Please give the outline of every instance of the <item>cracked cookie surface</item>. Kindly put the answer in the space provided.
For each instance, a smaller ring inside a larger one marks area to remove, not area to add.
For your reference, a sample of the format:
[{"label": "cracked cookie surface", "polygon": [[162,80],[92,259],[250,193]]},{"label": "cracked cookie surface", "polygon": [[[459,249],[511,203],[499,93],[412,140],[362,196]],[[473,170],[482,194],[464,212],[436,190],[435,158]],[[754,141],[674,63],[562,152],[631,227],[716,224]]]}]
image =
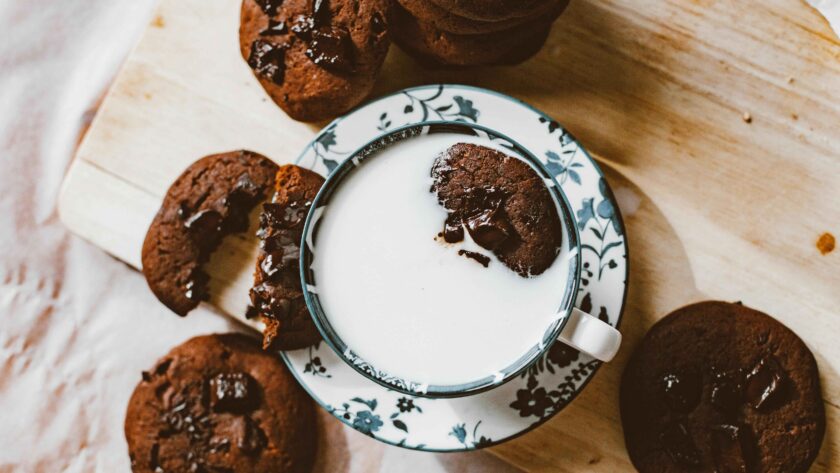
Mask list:
[{"label": "cracked cookie surface", "polygon": [[125,431],[133,472],[185,472],[189,471],[253,473],[272,472],[305,473],[311,469],[316,446],[315,417],[311,401],[276,354],[264,352],[254,338],[241,334],[218,334],[194,338],[176,347],[157,362],[151,370],[145,371],[128,404],[125,422]]},{"label": "cracked cookie surface", "polygon": [[636,468],[641,472],[696,472],[805,473],[819,451],[825,428],[825,418],[816,361],[802,340],[786,327],[768,315],[736,303],[707,301],[688,306],[671,313],[652,327],[632,356],[623,374],[620,395],[622,421],[627,449]]},{"label": "cracked cookie surface", "polygon": [[141,257],[143,273],[150,288],[159,300],[178,315],[185,315],[208,297],[207,288],[209,277],[201,268],[226,235],[247,231],[249,225],[248,218],[250,210],[259,202],[265,199],[271,190],[277,167],[271,160],[256,153],[244,150],[207,156],[190,165],[170,186],[148,230],[143,244]]}]

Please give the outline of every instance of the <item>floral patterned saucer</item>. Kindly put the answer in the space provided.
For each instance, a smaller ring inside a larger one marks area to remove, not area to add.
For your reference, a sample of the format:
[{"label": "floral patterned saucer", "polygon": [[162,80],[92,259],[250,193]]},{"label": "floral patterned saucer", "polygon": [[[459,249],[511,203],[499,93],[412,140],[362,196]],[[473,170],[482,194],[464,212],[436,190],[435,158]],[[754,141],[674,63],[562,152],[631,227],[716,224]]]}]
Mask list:
[{"label": "floral patterned saucer", "polygon": [[[404,90],[371,102],[336,120],[321,131],[300,156],[298,164],[326,175],[358,148],[385,132],[401,126],[431,120],[449,120],[476,123],[502,132],[518,142],[540,158],[561,186],[575,212],[582,245],[582,278],[577,297],[577,307],[617,327],[621,319],[627,287],[627,247],[623,225],[615,199],[598,166],[573,137],[548,116],[513,98],[488,90],[468,86],[447,84],[423,86]],[[324,342],[310,348],[282,353],[283,357],[294,375],[314,399],[337,418],[357,430],[385,443],[423,451],[465,451],[491,446],[525,433],[549,419],[575,398],[597,371],[600,362],[556,342],[547,354],[516,378],[493,390],[463,398],[435,399],[412,397],[386,388],[362,376],[344,362]]]}]

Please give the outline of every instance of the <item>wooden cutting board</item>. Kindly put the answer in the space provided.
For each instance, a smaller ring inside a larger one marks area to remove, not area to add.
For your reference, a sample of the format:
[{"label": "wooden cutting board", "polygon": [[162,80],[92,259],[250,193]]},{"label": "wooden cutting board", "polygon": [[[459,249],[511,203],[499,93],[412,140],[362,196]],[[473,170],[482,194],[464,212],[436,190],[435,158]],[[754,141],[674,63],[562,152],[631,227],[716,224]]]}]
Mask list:
[{"label": "wooden cutting board", "polygon": [[[579,399],[544,426],[491,452],[528,471],[633,471],[624,447],[617,403],[618,384],[625,361],[646,330],[660,317],[683,304],[706,298],[738,300],[774,315],[798,333],[815,352],[821,371],[828,423],[827,437],[813,472],[840,471],[840,253],[840,249],[823,255],[815,243],[824,232],[840,236],[840,42],[820,15],[800,0],[756,2],[702,0],[594,1],[575,0],[553,29],[550,40],[538,56],[520,67],[426,72],[394,47],[374,95],[421,83],[460,82],[496,89],[551,113],[597,155],[621,203],[630,241],[631,288],[622,328],[626,341],[616,361],[603,368]],[[60,202],[61,217],[69,229],[137,268],[144,233],[171,181],[196,158],[219,151],[247,148],[290,163],[318,128],[293,121],[271,103],[239,56],[237,41],[239,0],[163,0],[145,36],[127,61],[80,148],[66,180]],[[229,240],[211,263],[215,294],[211,303],[226,313],[243,314],[256,243],[245,236]]]}]

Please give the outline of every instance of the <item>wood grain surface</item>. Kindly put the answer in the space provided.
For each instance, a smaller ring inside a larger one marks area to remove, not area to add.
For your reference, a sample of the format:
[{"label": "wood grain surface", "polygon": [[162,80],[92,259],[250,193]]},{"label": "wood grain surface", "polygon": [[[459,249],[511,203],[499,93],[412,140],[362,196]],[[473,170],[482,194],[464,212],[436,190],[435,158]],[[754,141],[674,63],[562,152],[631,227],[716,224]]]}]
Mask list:
[{"label": "wood grain surface", "polygon": [[[840,249],[823,255],[815,243],[826,232],[840,236],[840,42],[820,15],[800,0],[756,2],[699,0],[643,1],[617,0],[593,1],[575,0],[554,27],[548,43],[538,56],[519,67],[426,72],[394,47],[374,95],[421,83],[460,82],[495,89],[521,99],[553,115],[597,156],[621,203],[628,230],[631,272],[630,293],[622,329],[626,341],[617,359],[601,370],[585,392],[559,415],[534,432],[492,449],[493,453],[528,471],[633,471],[624,447],[618,409],[618,384],[625,361],[647,329],[666,313],[684,304],[706,298],[737,300],[773,315],[795,330],[814,351],[821,371],[829,430],[812,472],[840,471],[840,254]],[[281,162],[291,162],[318,127],[294,122],[270,102],[238,54],[238,0],[163,0],[156,18],[123,69],[82,144],[64,186],[60,204],[61,218],[71,230],[137,268],[146,228],[171,181],[196,158],[220,151],[247,147]],[[243,314],[256,242],[245,237],[230,239],[210,263],[216,293],[211,303],[231,315]]]}]

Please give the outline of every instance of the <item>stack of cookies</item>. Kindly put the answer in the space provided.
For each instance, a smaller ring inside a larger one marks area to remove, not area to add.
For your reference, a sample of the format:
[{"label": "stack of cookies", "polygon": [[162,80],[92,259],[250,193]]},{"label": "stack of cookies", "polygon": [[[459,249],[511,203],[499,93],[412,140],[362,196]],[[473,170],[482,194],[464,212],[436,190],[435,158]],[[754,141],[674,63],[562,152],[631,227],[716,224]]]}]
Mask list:
[{"label": "stack of cookies", "polygon": [[468,66],[514,64],[524,61],[540,50],[547,38],[551,25],[567,7],[569,0],[399,0],[394,9],[391,32],[394,41],[407,52],[429,65],[444,66]]}]

